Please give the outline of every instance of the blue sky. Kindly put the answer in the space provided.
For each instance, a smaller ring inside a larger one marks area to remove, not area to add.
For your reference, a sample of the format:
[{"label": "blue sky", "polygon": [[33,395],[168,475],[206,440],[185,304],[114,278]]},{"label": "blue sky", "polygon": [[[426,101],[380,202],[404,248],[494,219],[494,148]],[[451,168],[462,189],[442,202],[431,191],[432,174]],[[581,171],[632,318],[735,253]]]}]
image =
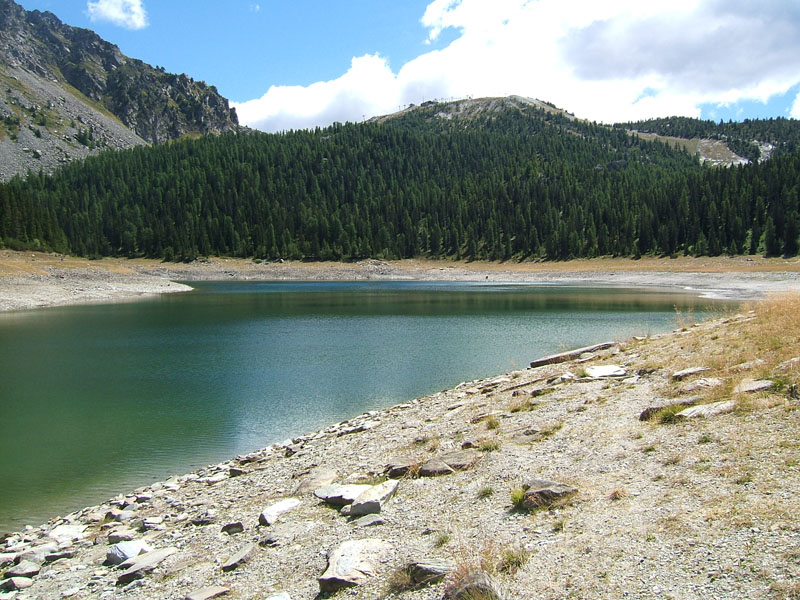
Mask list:
[{"label": "blue sky", "polygon": [[236,104],[241,122],[269,131],[328,124],[333,121],[355,121],[430,99],[517,94],[550,101],[584,118],[610,122],[659,116],[682,115],[720,120],[800,115],[800,3],[795,0],[647,0],[319,0],[20,0],[25,9],[50,10],[68,24],[92,29],[130,56],[215,84],[221,93]]}]

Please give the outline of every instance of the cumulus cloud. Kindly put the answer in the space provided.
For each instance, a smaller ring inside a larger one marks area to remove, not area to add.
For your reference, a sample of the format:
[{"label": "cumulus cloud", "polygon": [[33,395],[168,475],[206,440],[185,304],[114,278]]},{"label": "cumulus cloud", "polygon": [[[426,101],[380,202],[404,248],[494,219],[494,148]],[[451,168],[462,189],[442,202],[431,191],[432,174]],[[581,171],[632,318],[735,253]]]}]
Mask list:
[{"label": "cumulus cloud", "polygon": [[[700,116],[700,105],[732,103],[745,99],[765,100],[788,90],[800,80],[800,3],[766,0],[755,4],[746,0],[604,0],[493,0],[432,0],[421,19],[429,43],[434,43],[445,29],[454,28],[459,36],[444,48],[426,52],[393,71],[386,59],[376,54],[354,58],[347,72],[337,79],[305,86],[272,86],[262,98],[237,105],[241,122],[270,131],[326,124],[392,112],[402,105],[449,97],[523,95],[550,101],[585,118],[608,122],[672,115]],[[800,98],[793,108],[795,117],[800,110]]]},{"label": "cumulus cloud", "polygon": [[130,29],[136,30],[145,28],[148,24],[147,13],[141,0],[91,0],[87,2],[87,12],[91,21],[107,21],[119,26]]}]

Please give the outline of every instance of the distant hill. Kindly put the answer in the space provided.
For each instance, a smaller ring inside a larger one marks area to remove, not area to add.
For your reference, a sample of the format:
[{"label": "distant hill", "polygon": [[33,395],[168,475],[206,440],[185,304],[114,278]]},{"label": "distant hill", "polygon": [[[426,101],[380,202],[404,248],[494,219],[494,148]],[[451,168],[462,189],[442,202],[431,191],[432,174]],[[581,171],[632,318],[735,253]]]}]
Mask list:
[{"label": "distant hill", "polygon": [[737,164],[768,159],[772,156],[791,153],[800,149],[800,121],[783,118],[757,119],[747,119],[741,122],[719,122],[683,117],[669,117],[635,122],[622,123],[615,125],[643,135],[659,136],[662,140],[682,145],[689,151],[695,150],[703,160],[719,165]]},{"label": "distant hill", "polygon": [[51,177],[35,176],[0,186],[0,246],[47,249],[87,256],[117,255],[189,260],[199,256],[224,255],[273,259],[344,260],[363,258],[428,257],[507,260],[567,259],[572,257],[662,255],[797,254],[800,219],[800,153],[781,151],[769,160],[727,168],[703,167],[698,157],[670,144],[632,133],[628,128],[583,121],[546,103],[513,97],[430,103],[370,122],[273,134],[223,135],[101,154],[64,167]]},{"label": "distant hill", "polygon": [[233,131],[238,127],[236,112],[214,87],[184,75],[175,75],[124,55],[117,46],[105,41],[92,31],[65,25],[52,13],[26,10],[11,0],[0,0],[0,180],[6,180],[15,174],[25,174],[28,170],[49,172],[58,166],[105,149],[119,149],[147,143],[154,144],[186,136]]}]

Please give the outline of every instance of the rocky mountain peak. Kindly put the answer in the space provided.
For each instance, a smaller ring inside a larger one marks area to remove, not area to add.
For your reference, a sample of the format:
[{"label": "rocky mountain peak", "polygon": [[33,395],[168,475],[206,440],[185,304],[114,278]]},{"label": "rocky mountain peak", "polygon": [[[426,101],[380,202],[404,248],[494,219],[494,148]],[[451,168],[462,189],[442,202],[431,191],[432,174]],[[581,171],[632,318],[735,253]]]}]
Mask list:
[{"label": "rocky mountain peak", "polygon": [[106,148],[123,148],[144,143],[159,143],[190,135],[203,135],[239,130],[236,112],[214,87],[183,74],[176,75],[124,55],[117,46],[104,40],[91,30],[66,25],[52,12],[28,11],[11,0],[0,0],[0,180],[32,170],[51,170],[60,164]]}]

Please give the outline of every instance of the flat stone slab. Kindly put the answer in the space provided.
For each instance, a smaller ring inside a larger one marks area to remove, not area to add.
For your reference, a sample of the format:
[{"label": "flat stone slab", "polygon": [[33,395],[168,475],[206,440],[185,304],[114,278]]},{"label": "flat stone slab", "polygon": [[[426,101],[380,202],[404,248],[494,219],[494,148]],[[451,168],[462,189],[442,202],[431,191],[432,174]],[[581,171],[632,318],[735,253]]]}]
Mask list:
[{"label": "flat stone slab", "polygon": [[425,477],[439,476],[453,473],[456,471],[469,469],[480,459],[481,455],[479,451],[472,449],[466,449],[459,451],[450,453],[436,457],[428,461],[420,468],[419,475]]},{"label": "flat stone slab", "polygon": [[733,391],[733,393],[753,393],[770,390],[775,386],[774,382],[770,380],[762,380],[744,379],[737,385]]},{"label": "flat stone slab", "polygon": [[177,548],[169,547],[150,552],[129,560],[122,563],[121,568],[126,569],[117,577],[117,585],[123,585],[142,578],[145,574],[151,572],[162,562],[167,558],[178,551]]},{"label": "flat stone slab", "polygon": [[291,600],[290,594],[283,592],[279,593],[273,594],[267,597],[266,600]]},{"label": "flat stone slab", "polygon": [[270,506],[261,513],[259,517],[259,523],[264,526],[270,526],[275,524],[281,515],[296,508],[301,504],[300,500],[293,498],[287,498]]},{"label": "flat stone slab", "polygon": [[315,490],[314,495],[329,504],[336,506],[342,506],[350,504],[354,501],[364,492],[373,487],[365,484],[332,484]]},{"label": "flat stone slab", "polygon": [[735,409],[737,402],[732,400],[724,401],[693,406],[682,411],[676,414],[676,418],[688,418],[709,417],[731,412]]},{"label": "flat stone slab", "polygon": [[701,378],[685,384],[681,386],[681,392],[687,393],[710,388],[717,387],[723,384],[722,378]]},{"label": "flat stone slab", "polygon": [[33,584],[33,579],[26,577],[10,577],[0,581],[0,590],[10,591],[23,590],[32,586]]},{"label": "flat stone slab", "polygon": [[3,578],[22,577],[29,578],[38,574],[41,569],[41,565],[29,560],[21,560],[17,565],[5,571]]},{"label": "flat stone slab", "polygon": [[119,527],[108,534],[108,543],[115,544],[120,542],[131,541],[137,537],[137,533],[133,529],[126,527]]},{"label": "flat stone slab", "polygon": [[592,366],[586,367],[585,371],[588,376],[592,378],[621,377],[625,376],[627,373],[622,367],[615,365],[598,365],[596,366]]},{"label": "flat stone slab", "polygon": [[359,527],[368,527],[382,525],[385,523],[384,519],[377,514],[370,514],[357,518],[353,523]]},{"label": "flat stone slab", "polygon": [[377,513],[381,512],[383,506],[396,492],[398,485],[398,481],[389,479],[377,485],[373,486],[359,495],[356,499],[349,507],[349,514],[354,517]]},{"label": "flat stone slab", "polygon": [[380,539],[371,538],[360,540],[352,540],[341,543],[330,552],[328,560],[328,568],[318,579],[321,592],[325,593],[332,592],[345,588],[360,585],[376,574],[379,561],[392,548],[389,543]]},{"label": "flat stone slab", "polygon": [[481,458],[481,452],[474,450],[469,449],[450,453],[439,457],[439,459],[456,471],[469,469]]},{"label": "flat stone slab", "polygon": [[255,553],[257,547],[255,543],[250,543],[229,558],[221,567],[224,572],[228,572],[235,569],[249,561]]},{"label": "flat stone slab", "polygon": [[456,471],[440,459],[436,458],[430,460],[423,464],[419,471],[419,475],[422,477],[433,477],[451,474]]},{"label": "flat stone slab", "polygon": [[523,501],[523,509],[532,510],[546,508],[577,493],[577,488],[566,484],[547,480],[536,479],[532,481],[527,485]]},{"label": "flat stone slab", "polygon": [[295,495],[300,495],[312,493],[318,489],[331,484],[337,479],[338,475],[337,470],[321,467],[316,467],[311,470],[307,476],[303,478],[295,490]]},{"label": "flat stone slab", "polygon": [[616,342],[606,342],[598,344],[544,357],[533,361],[529,364],[531,368],[564,362],[578,358],[585,353],[592,353],[615,346]]},{"label": "flat stone slab", "polygon": [[85,538],[86,525],[75,525],[63,524],[56,527],[46,535],[60,543],[63,542],[69,542]]},{"label": "flat stone slab", "polygon": [[185,600],[208,600],[227,594],[229,589],[221,586],[213,585],[215,586],[210,586],[199,589],[192,592],[185,597]]},{"label": "flat stone slab", "polygon": [[696,366],[677,371],[672,374],[671,378],[676,381],[679,381],[691,376],[697,374],[711,370],[707,367],[701,366]]}]

